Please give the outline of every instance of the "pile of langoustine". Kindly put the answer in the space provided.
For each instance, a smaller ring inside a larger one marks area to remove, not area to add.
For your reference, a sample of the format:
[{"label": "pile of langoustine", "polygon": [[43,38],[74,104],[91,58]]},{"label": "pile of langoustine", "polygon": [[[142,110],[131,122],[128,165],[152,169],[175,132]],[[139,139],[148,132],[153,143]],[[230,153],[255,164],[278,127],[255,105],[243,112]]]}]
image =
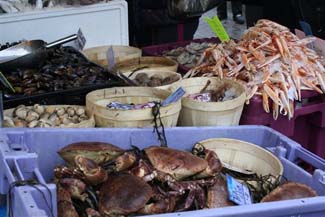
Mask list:
[{"label": "pile of langoustine", "polygon": [[[109,143],[93,142],[81,142],[68,145],[59,151],[59,155],[65,160],[68,166],[59,166],[55,168],[55,181],[57,185],[58,217],[92,217],[123,216],[145,214],[154,214],[197,209],[226,207],[236,205],[228,199],[227,184],[223,172],[223,166],[216,153],[199,144],[194,145],[192,152],[173,149],[165,147],[153,146],[140,150],[136,148],[129,150],[123,150]],[[306,185],[293,182],[287,182],[279,186],[274,184],[257,202],[266,202],[311,197],[317,196],[316,192]],[[267,189],[266,184],[262,182],[263,190]]]},{"label": "pile of langoustine", "polygon": [[262,96],[264,110],[269,114],[271,105],[274,119],[277,119],[279,112],[284,115],[287,115],[289,119],[293,117],[294,113],[294,100],[301,100],[301,90],[313,90],[321,93],[325,93],[325,77],[324,60],[312,49],[307,46],[311,44],[317,39],[314,37],[308,37],[301,40],[286,27],[274,22],[263,19],[257,22],[256,25],[248,29],[237,43],[232,40],[218,44],[206,49],[196,67],[192,68],[184,77],[211,76],[233,78],[242,83],[247,89],[247,101],[256,94]]}]

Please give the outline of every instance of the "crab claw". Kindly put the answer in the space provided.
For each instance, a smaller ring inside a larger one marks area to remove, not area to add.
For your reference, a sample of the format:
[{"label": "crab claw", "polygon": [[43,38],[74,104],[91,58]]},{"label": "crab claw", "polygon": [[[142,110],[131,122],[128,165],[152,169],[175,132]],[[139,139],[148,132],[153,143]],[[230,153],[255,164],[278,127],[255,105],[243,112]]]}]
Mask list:
[{"label": "crab claw", "polygon": [[73,205],[71,198],[71,194],[65,189],[60,186],[58,186],[57,191],[58,191],[57,194],[58,205],[57,209],[58,213],[58,217],[79,217],[79,216]]},{"label": "crab claw", "polygon": [[87,182],[92,185],[97,185],[107,180],[107,176],[108,176],[106,171],[92,160],[89,159],[79,155],[78,154],[75,158],[75,163],[77,166],[83,173]]},{"label": "crab claw", "polygon": [[153,214],[166,213],[174,211],[174,210],[176,203],[175,197],[172,197],[168,198],[162,199],[156,202],[152,203],[146,205],[137,212],[139,214],[145,214],[145,215],[149,214]]},{"label": "crab claw", "polygon": [[200,144],[196,144],[193,149],[198,151],[201,152],[196,154],[203,155],[202,157],[207,161],[208,165],[204,170],[196,175],[195,176],[196,179],[204,178],[209,177],[215,176],[216,174],[220,173],[222,169],[222,165],[221,161],[218,156],[215,152],[205,148],[205,147]]},{"label": "crab claw", "polygon": [[101,217],[101,214],[97,211],[93,209],[89,208],[87,208],[86,211],[87,217]]},{"label": "crab claw", "polygon": [[87,195],[85,192],[86,188],[86,184],[82,181],[78,179],[70,178],[64,178],[60,180],[60,182],[61,186],[70,193],[72,198],[78,199],[84,202],[87,197]]},{"label": "crab claw", "polygon": [[133,152],[125,152],[125,153],[119,156],[113,160],[103,164],[102,166],[106,169],[108,170],[112,170],[117,172],[125,170],[133,166],[137,159],[136,154]]}]

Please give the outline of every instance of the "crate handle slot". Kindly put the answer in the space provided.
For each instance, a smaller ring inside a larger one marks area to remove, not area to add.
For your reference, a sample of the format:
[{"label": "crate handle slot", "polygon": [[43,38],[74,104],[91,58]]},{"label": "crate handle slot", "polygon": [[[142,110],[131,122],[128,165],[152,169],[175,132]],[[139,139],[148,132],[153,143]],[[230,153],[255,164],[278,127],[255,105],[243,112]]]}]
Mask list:
[{"label": "crate handle slot", "polygon": [[325,159],[323,159],[315,154],[301,147],[300,146],[297,150],[296,148],[296,159],[300,158],[309,164],[317,169],[319,169],[325,171]]}]

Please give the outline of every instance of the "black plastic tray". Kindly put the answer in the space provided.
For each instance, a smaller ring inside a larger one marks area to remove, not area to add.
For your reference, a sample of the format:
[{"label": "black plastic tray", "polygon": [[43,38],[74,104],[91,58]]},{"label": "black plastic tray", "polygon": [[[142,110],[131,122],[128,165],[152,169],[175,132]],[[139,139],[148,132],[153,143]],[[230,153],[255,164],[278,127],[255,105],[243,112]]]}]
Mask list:
[{"label": "black plastic tray", "polygon": [[94,85],[83,87],[77,88],[46,93],[38,94],[27,96],[17,97],[10,99],[4,97],[4,109],[12,108],[22,104],[27,105],[32,105],[37,103],[47,105],[61,104],[80,105],[85,105],[85,98],[88,93],[94,90],[99,89],[108,88],[118,86],[122,86],[123,84],[122,82],[114,81],[110,81],[106,84]]}]

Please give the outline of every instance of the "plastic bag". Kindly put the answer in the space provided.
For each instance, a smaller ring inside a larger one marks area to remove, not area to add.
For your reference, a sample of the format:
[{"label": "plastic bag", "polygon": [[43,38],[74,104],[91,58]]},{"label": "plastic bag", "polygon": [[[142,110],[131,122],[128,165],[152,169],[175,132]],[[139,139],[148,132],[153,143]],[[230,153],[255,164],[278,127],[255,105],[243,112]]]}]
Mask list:
[{"label": "plastic bag", "polygon": [[170,17],[175,18],[181,18],[188,17],[199,16],[203,13],[211,9],[217,5],[219,1],[217,0],[168,0],[168,12]]}]

